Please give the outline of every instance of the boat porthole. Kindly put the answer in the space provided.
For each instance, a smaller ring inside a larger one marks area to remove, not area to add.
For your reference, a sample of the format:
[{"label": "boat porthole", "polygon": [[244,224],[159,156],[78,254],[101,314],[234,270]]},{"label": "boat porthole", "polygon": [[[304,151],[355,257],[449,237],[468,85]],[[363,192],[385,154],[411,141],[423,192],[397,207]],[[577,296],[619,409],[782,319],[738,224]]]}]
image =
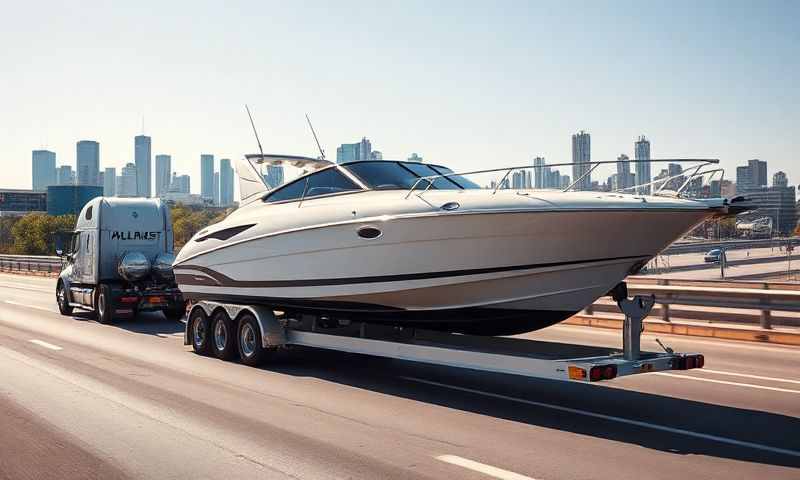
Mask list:
[{"label": "boat porthole", "polygon": [[366,226],[368,227],[363,227],[359,228],[357,232],[360,237],[367,239],[373,239],[381,236],[382,232],[378,229],[374,227],[370,227]]},{"label": "boat porthole", "polygon": [[461,205],[457,202],[448,202],[439,207],[443,210],[450,211],[458,209]]}]

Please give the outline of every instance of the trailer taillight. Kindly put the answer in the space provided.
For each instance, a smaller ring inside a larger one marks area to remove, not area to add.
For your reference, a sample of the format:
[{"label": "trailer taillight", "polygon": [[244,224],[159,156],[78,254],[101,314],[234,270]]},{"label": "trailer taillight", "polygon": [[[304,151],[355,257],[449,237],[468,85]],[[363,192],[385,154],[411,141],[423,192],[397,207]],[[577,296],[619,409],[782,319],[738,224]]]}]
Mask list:
[{"label": "trailer taillight", "polygon": [[604,365],[600,366],[595,366],[591,368],[589,376],[590,381],[609,380],[615,378],[617,374],[617,367],[614,365]]},{"label": "trailer taillight", "polygon": [[120,300],[121,303],[133,303],[138,302],[138,297],[132,296],[124,296],[126,297],[121,297]]},{"label": "trailer taillight", "polygon": [[672,368],[676,370],[685,370],[697,368],[702,368],[704,365],[704,356],[699,354],[695,355],[685,355],[678,357],[673,360]]}]

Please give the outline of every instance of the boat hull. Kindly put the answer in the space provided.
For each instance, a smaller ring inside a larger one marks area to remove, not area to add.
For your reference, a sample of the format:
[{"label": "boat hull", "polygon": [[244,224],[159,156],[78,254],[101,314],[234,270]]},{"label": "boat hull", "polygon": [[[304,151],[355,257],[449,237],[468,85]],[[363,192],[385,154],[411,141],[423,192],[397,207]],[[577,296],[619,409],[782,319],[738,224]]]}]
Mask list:
[{"label": "boat hull", "polygon": [[[477,212],[403,216],[377,220],[350,221],[256,237],[226,244],[175,264],[176,278],[186,298],[254,302],[301,311],[312,311],[353,318],[363,318],[401,325],[423,324],[448,330],[466,332],[481,325],[486,332],[528,331],[554,324],[585,308],[711,213],[705,209],[618,210]],[[364,239],[357,233],[366,226],[381,232],[376,238]]]}]

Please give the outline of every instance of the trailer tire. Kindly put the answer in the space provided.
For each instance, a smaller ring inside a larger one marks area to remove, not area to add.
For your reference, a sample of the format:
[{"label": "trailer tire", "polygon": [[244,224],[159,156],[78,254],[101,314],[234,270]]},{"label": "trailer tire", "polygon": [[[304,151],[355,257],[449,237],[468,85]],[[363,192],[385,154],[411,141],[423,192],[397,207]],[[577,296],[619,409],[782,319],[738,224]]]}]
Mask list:
[{"label": "trailer tire", "polygon": [[211,350],[214,356],[222,360],[228,360],[236,353],[236,330],[231,319],[224,309],[219,309],[213,316],[211,321],[210,340]]},{"label": "trailer tire", "polygon": [[95,303],[96,317],[99,322],[103,324],[112,324],[114,320],[113,316],[115,308],[110,286],[106,284],[100,284],[97,289],[97,294]]},{"label": "trailer tire", "polygon": [[57,286],[57,303],[59,308],[59,312],[63,315],[68,316],[72,315],[74,309],[69,304],[68,292],[65,287],[63,282],[59,280]]},{"label": "trailer tire", "polygon": [[189,317],[188,322],[189,334],[194,352],[201,355],[208,355],[210,352],[210,322],[202,308],[197,307],[193,309]]},{"label": "trailer tire", "polygon": [[242,363],[249,366],[259,366],[273,353],[275,349],[263,347],[262,337],[259,325],[255,317],[249,313],[243,313],[240,318],[236,336],[239,355]]}]

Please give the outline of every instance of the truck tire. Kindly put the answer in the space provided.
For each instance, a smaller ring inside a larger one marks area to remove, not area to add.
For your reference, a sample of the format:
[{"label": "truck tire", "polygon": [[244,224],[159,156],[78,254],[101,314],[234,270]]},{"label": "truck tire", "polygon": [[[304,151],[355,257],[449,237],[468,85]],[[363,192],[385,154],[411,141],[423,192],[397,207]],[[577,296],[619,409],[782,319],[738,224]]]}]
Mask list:
[{"label": "truck tire", "polygon": [[100,284],[97,289],[97,295],[95,304],[96,308],[96,317],[98,321],[103,324],[112,324],[114,320],[114,312],[115,306],[110,286],[106,284]]},{"label": "truck tire", "polygon": [[271,348],[264,348],[258,323],[253,315],[249,313],[244,313],[240,318],[237,335],[237,345],[240,359],[243,364],[250,366],[257,366],[263,363],[275,350]]},{"label": "truck tire", "polygon": [[73,311],[73,307],[69,305],[68,293],[65,287],[63,282],[58,281],[57,288],[57,301],[60,313],[67,316],[72,315]]},{"label": "truck tire", "polygon": [[221,309],[213,315],[211,322],[211,333],[210,338],[211,342],[211,350],[214,356],[222,360],[228,360],[236,353],[236,331],[232,321],[225,310]]},{"label": "truck tire", "polygon": [[197,307],[193,309],[187,321],[190,338],[194,352],[201,355],[208,355],[210,352],[210,322],[202,308]]}]

